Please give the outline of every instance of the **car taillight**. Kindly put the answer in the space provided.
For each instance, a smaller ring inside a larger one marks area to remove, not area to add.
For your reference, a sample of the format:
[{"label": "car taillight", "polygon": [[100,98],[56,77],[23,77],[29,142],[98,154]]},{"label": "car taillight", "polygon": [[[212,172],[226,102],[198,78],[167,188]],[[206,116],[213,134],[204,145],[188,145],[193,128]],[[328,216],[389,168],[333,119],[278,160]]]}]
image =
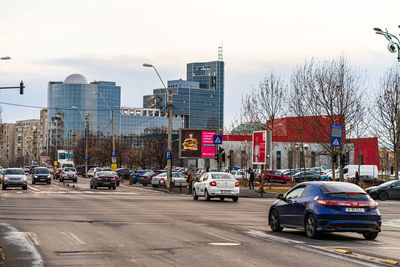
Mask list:
[{"label": "car taillight", "polygon": [[99,177],[95,178],[98,180],[101,180],[101,178]]},{"label": "car taillight", "polygon": [[235,187],[239,187],[240,183],[238,182],[236,182],[235,185]]},{"label": "car taillight", "polygon": [[164,178],[161,178],[161,181],[164,181]]},{"label": "car taillight", "polygon": [[114,176],[113,178],[112,176],[111,180],[115,180]]},{"label": "car taillight", "polygon": [[321,205],[341,206],[356,207],[365,207],[369,206],[374,207],[378,205],[375,201],[367,201],[369,202],[363,201],[343,201],[325,200],[318,200],[315,202]]},{"label": "car taillight", "polygon": [[216,186],[216,182],[215,181],[211,181],[210,184],[210,186]]}]

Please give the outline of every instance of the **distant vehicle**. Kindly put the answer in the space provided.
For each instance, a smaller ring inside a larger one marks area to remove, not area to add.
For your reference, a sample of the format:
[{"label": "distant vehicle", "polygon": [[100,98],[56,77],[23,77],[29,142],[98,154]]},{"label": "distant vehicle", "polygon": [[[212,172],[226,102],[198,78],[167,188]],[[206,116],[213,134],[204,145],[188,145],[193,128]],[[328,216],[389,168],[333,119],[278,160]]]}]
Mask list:
[{"label": "distant vehicle", "polygon": [[88,177],[93,177],[95,172],[99,170],[100,169],[102,168],[94,167],[92,169],[91,167],[88,171]]},{"label": "distant vehicle", "polygon": [[94,177],[90,178],[90,188],[92,189],[96,189],[99,187],[107,187],[114,190],[116,189],[116,179],[113,173],[109,171],[99,171],[94,174]]},{"label": "distant vehicle", "polygon": [[[384,183],[385,181],[385,180],[373,177],[374,176],[368,175],[360,175],[360,183],[362,183],[366,185],[372,186],[376,186]],[[354,177],[350,177],[346,180],[351,183],[356,183],[356,178]]]},{"label": "distant vehicle", "polygon": [[389,181],[374,187],[367,188],[365,191],[369,194],[372,198],[377,199],[384,201],[391,199],[400,199],[400,181],[396,180],[392,180],[394,181]]},{"label": "distant vehicle", "polygon": [[312,171],[306,171],[305,176],[303,171],[301,171],[292,176],[292,177],[295,182],[312,181],[316,181],[321,180],[321,176],[318,174]]},{"label": "distant vehicle", "polygon": [[58,168],[54,174],[53,177],[53,179],[59,179],[61,175],[63,169],[62,168]]},{"label": "distant vehicle", "polygon": [[9,187],[22,187],[23,190],[27,190],[27,178],[22,168],[9,168],[4,170],[2,175],[1,176],[2,190],[6,190],[8,186]]},{"label": "distant vehicle", "polygon": [[[324,181],[332,181],[333,177],[332,176],[332,170],[326,174],[321,176],[321,180]],[[335,169],[335,179],[338,179],[339,177],[339,169]]]},{"label": "distant vehicle", "polygon": [[120,180],[121,182],[120,178],[116,172],[112,171],[110,171],[113,175],[115,177],[116,185],[119,186],[120,184]]},{"label": "distant vehicle", "polygon": [[[155,187],[162,186],[166,185],[166,181],[168,180],[167,173],[168,172],[164,172],[152,177],[151,182],[152,186]],[[186,175],[176,172],[173,172],[172,175],[172,180],[171,182],[173,186],[187,186]]]},{"label": "distant vehicle", "polygon": [[51,184],[51,175],[49,171],[46,167],[36,167],[33,169],[32,178],[32,184],[36,184],[38,182],[44,182],[48,184]]},{"label": "distant vehicle", "polygon": [[59,182],[64,182],[66,180],[71,180],[76,183],[78,179],[77,173],[75,168],[73,167],[65,167],[64,169],[63,167],[59,180],[61,181]]},{"label": "distant vehicle", "polygon": [[124,178],[122,179],[127,180],[129,179],[129,175],[133,172],[131,169],[127,168],[119,168],[121,169],[117,169],[117,171],[116,171],[118,175],[121,179]]},{"label": "distant vehicle", "polygon": [[25,174],[29,174],[30,172],[30,166],[25,166],[23,169]]},{"label": "distant vehicle", "polygon": [[151,171],[152,170],[137,170],[135,171],[131,173],[130,174],[131,178],[132,176],[132,183],[135,184],[139,181],[139,177],[144,174]]},{"label": "distant vehicle", "polygon": [[272,182],[276,182],[285,184],[287,182],[293,181],[291,180],[293,179],[289,176],[282,173],[278,171],[272,170],[267,170],[265,173],[264,178],[264,182],[268,183]]},{"label": "distant vehicle", "polygon": [[164,171],[159,170],[157,171],[153,171],[147,172],[144,174],[139,176],[138,178],[138,182],[144,186],[151,184],[152,178],[153,177],[160,174],[164,172]]},{"label": "distant vehicle", "polygon": [[61,164],[61,168],[72,167],[74,167],[74,163],[72,162],[64,162],[62,163]]},{"label": "distant vehicle", "polygon": [[355,173],[359,170],[359,166],[360,168],[359,175],[368,175],[378,178],[378,169],[376,165],[348,165],[343,168],[344,178],[345,182],[349,177],[355,177]]},{"label": "distant vehicle", "polygon": [[358,186],[350,183],[340,182],[305,182],[295,186],[285,194],[277,194],[278,199],[270,208],[268,216],[268,222],[273,232],[278,232],[282,231],[284,227],[295,228],[304,231],[307,237],[312,238],[317,238],[320,232],[355,232],[363,234],[364,238],[368,240],[372,240],[376,238],[381,230],[381,217],[377,207],[377,203],[363,190]]},{"label": "distant vehicle", "polygon": [[205,172],[193,185],[193,199],[197,200],[199,196],[203,197],[208,201],[212,198],[218,197],[222,201],[226,198],[232,198],[233,202],[237,202],[239,198],[240,190],[240,185],[238,181],[230,173],[218,172]]},{"label": "distant vehicle", "polygon": [[31,164],[29,173],[32,174],[34,169],[37,167],[40,167],[37,165],[32,165]]},{"label": "distant vehicle", "polygon": [[239,181],[242,180],[243,177],[247,178],[246,177],[246,173],[241,170],[232,170],[231,173],[235,178],[235,179]]}]

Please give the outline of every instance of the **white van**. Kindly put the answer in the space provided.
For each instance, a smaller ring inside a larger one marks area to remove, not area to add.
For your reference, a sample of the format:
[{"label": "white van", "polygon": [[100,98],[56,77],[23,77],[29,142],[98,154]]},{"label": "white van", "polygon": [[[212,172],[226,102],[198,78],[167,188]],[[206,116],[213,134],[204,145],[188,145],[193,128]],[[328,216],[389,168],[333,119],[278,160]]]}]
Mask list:
[{"label": "white van", "polygon": [[359,175],[368,175],[378,178],[378,169],[376,165],[348,165],[343,168],[344,175],[344,180],[346,180],[351,177],[355,177],[355,174],[359,169],[360,166],[360,171]]}]

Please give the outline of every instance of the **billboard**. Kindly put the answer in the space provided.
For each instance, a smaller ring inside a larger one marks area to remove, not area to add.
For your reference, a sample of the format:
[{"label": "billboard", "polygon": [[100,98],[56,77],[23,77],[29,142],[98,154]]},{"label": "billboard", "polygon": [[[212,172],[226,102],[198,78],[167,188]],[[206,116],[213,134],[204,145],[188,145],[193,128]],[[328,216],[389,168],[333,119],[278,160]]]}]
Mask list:
[{"label": "billboard", "polygon": [[265,164],[266,162],[266,131],[254,131],[252,141],[253,139],[252,150],[252,164]]},{"label": "billboard", "polygon": [[215,130],[190,129],[180,129],[180,145],[179,154],[180,158],[215,158],[216,154],[216,146],[213,142],[213,136],[217,134]]}]

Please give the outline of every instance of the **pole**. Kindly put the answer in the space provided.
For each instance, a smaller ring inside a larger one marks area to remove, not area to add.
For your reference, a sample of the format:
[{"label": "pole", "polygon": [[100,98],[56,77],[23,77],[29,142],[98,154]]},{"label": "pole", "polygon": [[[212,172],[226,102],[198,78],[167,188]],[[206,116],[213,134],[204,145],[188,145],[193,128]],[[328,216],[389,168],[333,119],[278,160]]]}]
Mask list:
[{"label": "pole", "polygon": [[112,130],[112,149],[113,153],[112,158],[112,163],[111,167],[112,171],[116,171],[116,154],[114,157],[115,149],[115,135],[114,118],[114,111],[111,111]]},{"label": "pole", "polygon": [[[172,90],[168,90],[168,135],[168,149],[171,153],[172,155],[172,106]],[[167,158],[168,176],[167,188],[171,191],[172,171],[172,157],[168,159]]]},{"label": "pole", "polygon": [[88,114],[85,119],[85,158],[86,156],[85,165],[85,176],[87,179],[88,175],[87,176],[88,168],[88,137],[89,121],[89,114]]}]

